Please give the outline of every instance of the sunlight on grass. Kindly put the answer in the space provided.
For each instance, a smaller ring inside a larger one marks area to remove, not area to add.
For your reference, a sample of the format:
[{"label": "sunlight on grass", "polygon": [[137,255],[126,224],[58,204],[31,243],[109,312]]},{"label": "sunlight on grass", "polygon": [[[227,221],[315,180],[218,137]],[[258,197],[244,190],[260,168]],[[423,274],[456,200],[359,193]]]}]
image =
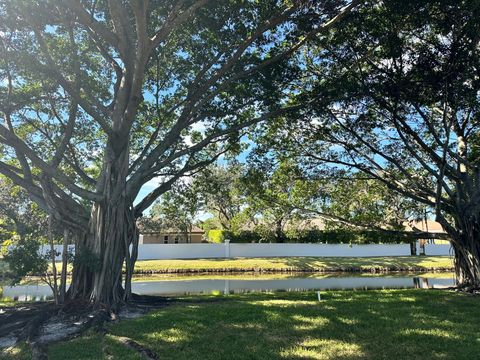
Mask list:
[{"label": "sunlight on grass", "polygon": [[400,296],[399,298],[393,299],[390,297],[380,298],[377,300],[379,303],[386,302],[398,301],[399,300],[403,302],[415,302],[418,300],[414,297],[410,296]]},{"label": "sunlight on grass", "polygon": [[0,307],[6,307],[15,305],[15,301],[12,299],[8,297],[1,297],[2,293],[0,287]]},{"label": "sunlight on grass", "polygon": [[12,347],[1,350],[0,351],[0,359],[11,360],[9,359],[22,360],[32,359],[32,355],[30,350],[27,344],[23,343],[16,346],[17,347]]},{"label": "sunlight on grass", "polygon": [[355,325],[360,323],[361,322],[357,319],[354,319],[342,317],[338,317],[336,320],[341,323],[343,324],[350,325]]},{"label": "sunlight on grass", "polygon": [[313,317],[315,318],[299,315],[294,315],[290,318],[295,322],[294,329],[298,331],[307,330],[313,330],[320,327],[325,326],[329,324],[330,320],[324,317]]},{"label": "sunlight on grass", "polygon": [[321,360],[336,359],[348,358],[349,359],[358,359],[365,358],[365,355],[359,345],[342,341],[325,339],[308,339],[293,348],[280,353],[281,357],[290,359],[295,358],[317,359]]},{"label": "sunlight on grass", "polygon": [[460,340],[461,336],[452,333],[451,331],[439,329],[435,329],[408,329],[398,332],[402,335],[424,336],[432,336],[441,337]]},{"label": "sunlight on grass", "polygon": [[186,341],[189,339],[188,333],[187,332],[180,329],[174,328],[170,329],[167,329],[167,330],[147,335],[147,338],[153,340],[157,340],[166,342],[171,343]]},{"label": "sunlight on grass", "polygon": [[50,359],[84,359],[89,357],[72,357],[75,351],[82,354],[88,354],[90,359],[135,359],[122,344],[115,342],[115,336],[128,337],[151,350],[161,359],[241,360],[246,359],[268,360],[281,358],[290,359],[386,359],[476,359],[480,350],[480,313],[477,309],[480,304],[480,298],[446,291],[411,290],[350,291],[323,291],[322,303],[317,301],[315,292],[295,293],[255,293],[230,295],[226,297],[184,297],[181,302],[136,319],[118,322],[109,326],[109,336],[88,336],[66,343],[55,345],[50,350]]},{"label": "sunlight on grass", "polygon": [[137,262],[136,267],[136,272],[162,272],[166,273],[179,271],[190,272],[215,271],[302,271],[346,270],[353,269],[366,271],[383,269],[394,270],[418,270],[451,269],[453,266],[452,258],[447,256],[400,256],[398,257],[377,257],[355,258],[349,257],[321,258],[317,257],[259,258],[215,259],[162,260],[146,260]]},{"label": "sunlight on grass", "polygon": [[298,301],[292,300],[294,301],[288,300],[262,300],[260,301],[253,301],[249,302],[250,304],[263,306],[266,307],[292,307],[306,305],[311,305],[315,303],[315,301]]}]

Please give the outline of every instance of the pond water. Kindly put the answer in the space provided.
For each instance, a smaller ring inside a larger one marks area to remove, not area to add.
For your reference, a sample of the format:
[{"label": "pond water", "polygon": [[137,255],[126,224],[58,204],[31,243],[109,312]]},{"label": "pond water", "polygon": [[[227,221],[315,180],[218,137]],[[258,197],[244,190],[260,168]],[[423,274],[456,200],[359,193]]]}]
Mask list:
[{"label": "pond water", "polygon": [[[286,277],[279,274],[273,274],[265,276],[247,275],[209,275],[191,277],[187,276],[161,276],[137,278],[132,284],[132,291],[138,294],[149,295],[172,296],[200,294],[216,294],[221,293],[225,294],[255,292],[288,291],[307,291],[349,289],[353,290],[376,289],[409,288],[441,288],[454,286],[454,277],[452,273],[422,274],[406,273],[391,275],[340,274],[316,275],[290,275]],[[51,297],[51,290],[46,284],[28,284],[30,285],[3,286],[3,297],[19,301],[45,300]]]}]

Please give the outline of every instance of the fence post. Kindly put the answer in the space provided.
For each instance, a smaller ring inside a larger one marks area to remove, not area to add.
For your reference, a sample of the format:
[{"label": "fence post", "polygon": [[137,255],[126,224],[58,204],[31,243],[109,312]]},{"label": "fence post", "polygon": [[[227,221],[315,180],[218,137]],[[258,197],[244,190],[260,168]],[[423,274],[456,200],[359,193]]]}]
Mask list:
[{"label": "fence post", "polygon": [[229,239],[225,239],[224,241],[225,247],[225,258],[229,258],[230,256],[230,241]]}]

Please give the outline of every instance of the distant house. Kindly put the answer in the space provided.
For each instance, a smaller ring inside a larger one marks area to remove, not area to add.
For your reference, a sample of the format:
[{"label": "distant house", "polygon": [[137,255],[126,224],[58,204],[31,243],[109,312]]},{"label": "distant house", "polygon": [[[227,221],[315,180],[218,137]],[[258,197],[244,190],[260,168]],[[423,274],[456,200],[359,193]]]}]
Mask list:
[{"label": "distant house", "polygon": [[[444,234],[446,233],[440,223],[432,220],[425,220],[421,221],[417,221],[410,225],[406,225],[406,231],[419,231],[438,234]],[[428,243],[435,244],[443,244],[450,242],[446,240],[432,239],[423,239],[425,240],[420,239],[420,244],[423,245]]]},{"label": "distant house", "polygon": [[419,229],[417,230],[433,233],[445,233],[440,223],[437,222],[432,220],[424,220],[422,221],[418,221],[413,223],[413,226],[407,226],[407,230],[414,230],[411,228]]},{"label": "distant house", "polygon": [[169,229],[161,230],[157,232],[145,232],[140,235],[139,244],[167,244],[190,243],[201,243],[203,240],[204,230],[194,226],[190,232],[183,232],[176,229]]}]

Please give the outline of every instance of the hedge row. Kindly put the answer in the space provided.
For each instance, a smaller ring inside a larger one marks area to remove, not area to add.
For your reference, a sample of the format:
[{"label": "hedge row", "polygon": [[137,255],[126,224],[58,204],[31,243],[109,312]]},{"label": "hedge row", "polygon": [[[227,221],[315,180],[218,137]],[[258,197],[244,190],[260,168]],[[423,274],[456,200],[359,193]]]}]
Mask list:
[{"label": "hedge row", "polygon": [[[407,238],[403,236],[384,233],[384,232],[364,230],[360,231],[336,229],[338,230],[317,230],[303,231],[298,234],[285,234],[283,238],[283,242],[290,243],[305,243],[352,244],[398,243],[408,243],[416,240]],[[222,230],[209,230],[208,237],[209,242],[219,243],[224,242],[225,239],[229,239],[233,243],[271,242],[278,242],[273,234],[266,236],[253,231],[243,231],[237,234]]]}]

